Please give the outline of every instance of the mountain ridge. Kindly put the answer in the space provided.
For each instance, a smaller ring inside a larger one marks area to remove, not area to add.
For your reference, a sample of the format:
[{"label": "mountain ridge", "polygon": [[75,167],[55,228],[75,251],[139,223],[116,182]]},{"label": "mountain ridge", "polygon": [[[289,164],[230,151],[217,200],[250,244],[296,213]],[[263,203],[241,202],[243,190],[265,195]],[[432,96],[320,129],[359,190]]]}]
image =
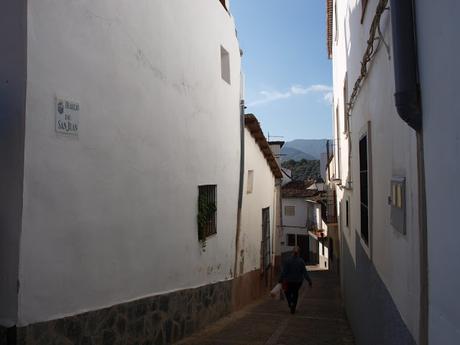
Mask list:
[{"label": "mountain ridge", "polygon": [[326,152],[326,144],[328,139],[294,139],[296,140],[289,141],[285,143],[281,150],[281,161],[285,161],[292,160],[299,161],[303,159],[308,160],[320,160],[322,153]]}]

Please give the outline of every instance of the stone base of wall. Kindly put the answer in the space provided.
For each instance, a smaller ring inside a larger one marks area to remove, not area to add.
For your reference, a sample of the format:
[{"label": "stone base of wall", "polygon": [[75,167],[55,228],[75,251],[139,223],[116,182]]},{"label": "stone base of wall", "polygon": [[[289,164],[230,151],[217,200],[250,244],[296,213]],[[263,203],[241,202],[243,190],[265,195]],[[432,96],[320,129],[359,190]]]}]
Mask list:
[{"label": "stone base of wall", "polygon": [[16,329],[16,344],[21,345],[48,345],[52,344],[73,345],[135,345],[152,344],[159,345],[170,344],[179,340],[229,314],[232,310],[232,281],[226,281],[194,289],[189,289],[139,300],[114,306],[107,308],[57,320],[34,324]]}]

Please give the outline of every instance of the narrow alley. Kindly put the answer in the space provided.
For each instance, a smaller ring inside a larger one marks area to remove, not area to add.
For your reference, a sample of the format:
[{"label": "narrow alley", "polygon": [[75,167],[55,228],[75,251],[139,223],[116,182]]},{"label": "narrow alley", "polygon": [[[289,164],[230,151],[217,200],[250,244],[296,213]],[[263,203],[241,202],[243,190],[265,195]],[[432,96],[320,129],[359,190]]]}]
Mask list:
[{"label": "narrow alley", "polygon": [[328,271],[319,271],[311,273],[314,287],[310,288],[305,282],[300,292],[298,308],[296,314],[291,315],[286,304],[285,300],[277,300],[267,297],[222,320],[200,332],[178,343],[177,345],[306,345],[351,345],[355,343],[341,303],[338,277],[336,273]]},{"label": "narrow alley", "polygon": [[[460,0],[288,0],[141,0],[49,1],[12,0],[0,2],[0,265],[0,345],[460,345],[460,259],[459,203],[460,187],[460,84],[458,24]],[[284,283],[290,306],[283,295],[269,296],[278,280]],[[310,267],[312,282],[304,267]]]}]

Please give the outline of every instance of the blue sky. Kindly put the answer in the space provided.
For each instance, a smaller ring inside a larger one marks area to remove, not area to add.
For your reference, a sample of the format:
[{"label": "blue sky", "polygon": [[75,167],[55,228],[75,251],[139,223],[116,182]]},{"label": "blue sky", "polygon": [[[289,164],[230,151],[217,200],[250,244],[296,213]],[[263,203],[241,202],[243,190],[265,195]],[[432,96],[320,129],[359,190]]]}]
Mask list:
[{"label": "blue sky", "polygon": [[247,107],[246,112],[255,114],[259,120],[266,135],[275,136],[283,136],[285,140],[330,138],[332,134],[331,85],[332,87],[331,64],[327,57],[326,38],[326,19],[325,0],[232,0],[229,6],[236,21],[238,36],[243,53],[243,68],[246,78],[246,91],[245,95]]}]

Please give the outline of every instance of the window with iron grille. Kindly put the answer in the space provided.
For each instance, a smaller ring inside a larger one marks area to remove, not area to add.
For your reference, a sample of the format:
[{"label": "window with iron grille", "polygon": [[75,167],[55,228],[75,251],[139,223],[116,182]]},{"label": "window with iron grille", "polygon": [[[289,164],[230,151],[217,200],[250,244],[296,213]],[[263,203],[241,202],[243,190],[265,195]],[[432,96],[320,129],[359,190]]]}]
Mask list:
[{"label": "window with iron grille", "polygon": [[359,142],[359,154],[360,176],[360,203],[361,225],[361,236],[364,242],[368,245],[369,239],[369,202],[368,173],[368,148],[367,135],[364,135]]},{"label": "window with iron grille", "polygon": [[270,236],[270,208],[268,207],[263,209],[262,210],[262,241],[261,245],[262,267],[263,270],[267,269],[270,265],[271,248],[270,243],[271,245]]},{"label": "window with iron grille", "polygon": [[199,188],[198,199],[198,234],[199,240],[204,240],[211,235],[216,234],[217,230],[216,223],[217,201],[216,199],[217,189],[217,185],[204,185],[197,187]]}]

